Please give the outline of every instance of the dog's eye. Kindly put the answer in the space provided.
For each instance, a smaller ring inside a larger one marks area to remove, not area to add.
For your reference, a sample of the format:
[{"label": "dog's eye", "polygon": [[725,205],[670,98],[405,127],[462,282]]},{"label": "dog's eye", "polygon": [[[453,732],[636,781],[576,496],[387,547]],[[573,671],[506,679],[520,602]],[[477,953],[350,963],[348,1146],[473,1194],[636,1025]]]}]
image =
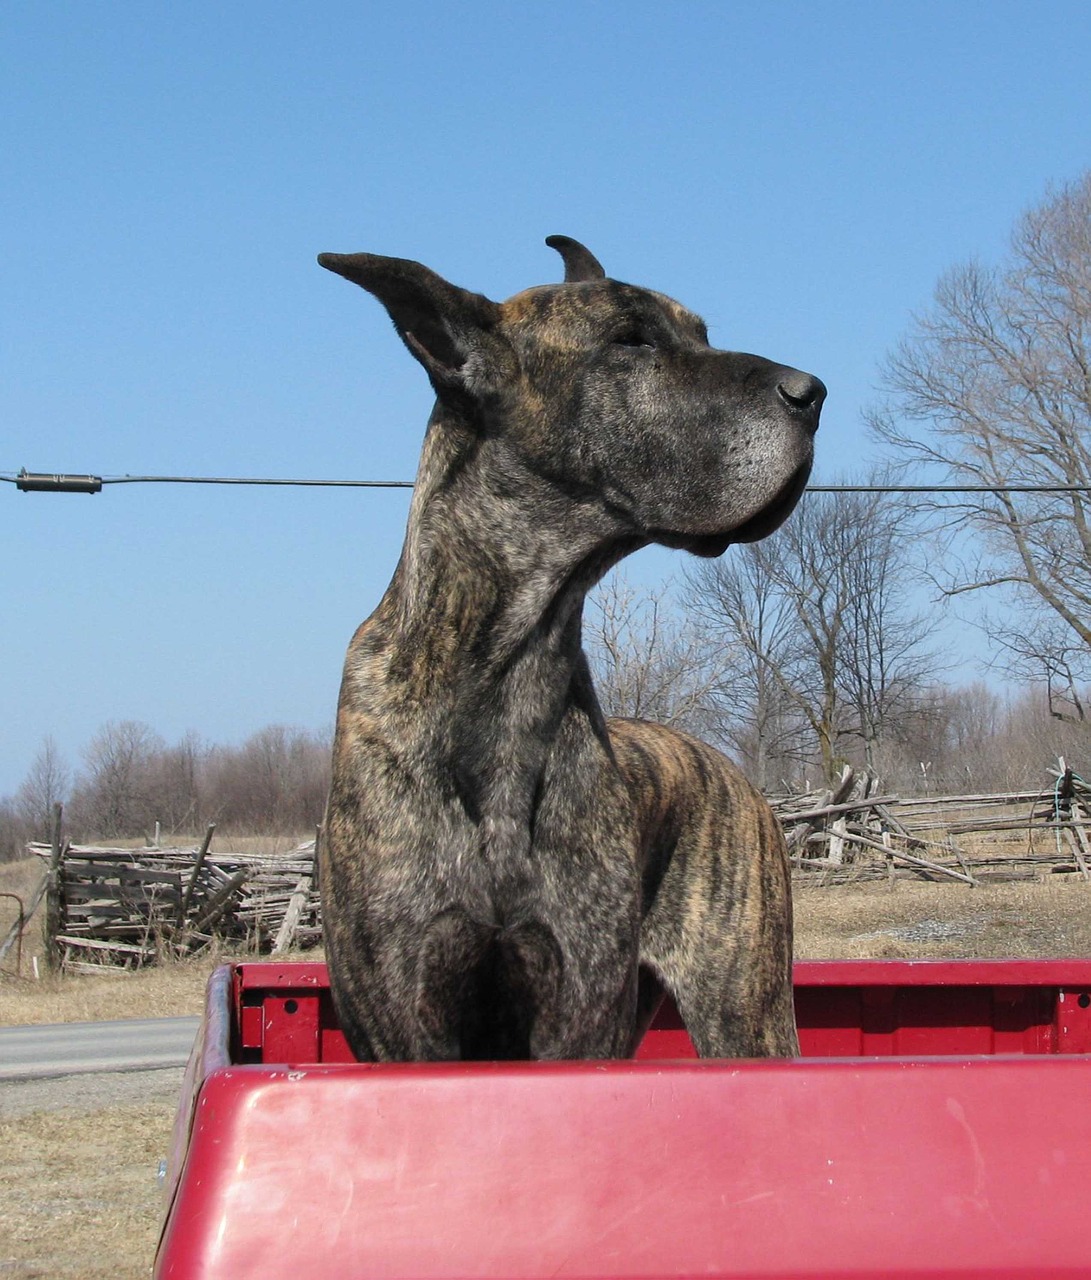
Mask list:
[{"label": "dog's eye", "polygon": [[614,345],[635,348],[652,348],[656,345],[645,332],[635,328],[631,328],[623,331],[613,339]]}]

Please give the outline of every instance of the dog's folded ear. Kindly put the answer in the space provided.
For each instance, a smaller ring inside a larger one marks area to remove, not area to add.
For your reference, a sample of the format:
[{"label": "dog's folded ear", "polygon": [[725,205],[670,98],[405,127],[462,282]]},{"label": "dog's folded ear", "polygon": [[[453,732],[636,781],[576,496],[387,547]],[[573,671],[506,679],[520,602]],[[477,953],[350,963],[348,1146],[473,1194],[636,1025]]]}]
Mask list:
[{"label": "dog's folded ear", "polygon": [[485,373],[486,352],[496,345],[494,338],[499,319],[499,306],[482,295],[463,290],[415,261],[362,253],[352,254],[323,253],[318,256],[319,264],[368,290],[384,305],[405,344],[429,374],[438,395],[451,390],[472,391]]},{"label": "dog's folded ear", "polygon": [[551,235],[545,240],[546,245],[556,250],[561,256],[565,266],[565,283],[588,281],[605,278],[605,270],[595,256],[580,242],[562,235]]}]

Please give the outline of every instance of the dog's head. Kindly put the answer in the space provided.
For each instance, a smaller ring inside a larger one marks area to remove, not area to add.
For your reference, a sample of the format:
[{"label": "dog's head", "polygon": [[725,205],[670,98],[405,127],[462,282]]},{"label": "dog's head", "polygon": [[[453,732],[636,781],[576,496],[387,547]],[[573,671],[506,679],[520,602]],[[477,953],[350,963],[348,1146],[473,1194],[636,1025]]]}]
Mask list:
[{"label": "dog's head", "polygon": [[608,279],[593,254],[573,240],[550,237],[566,263],[565,283],[526,290],[501,304],[458,288],[416,262],[367,254],[320,254],[320,264],[365,288],[383,302],[408,348],[427,371],[441,403],[469,427],[510,453],[514,471],[523,467],[577,501],[599,505],[624,537],[685,548],[700,555],[719,555],[730,543],[752,541],[770,534],[792,511],[807,481],[825,387],[816,377],[757,356],[711,348],[703,320],[663,294]]}]

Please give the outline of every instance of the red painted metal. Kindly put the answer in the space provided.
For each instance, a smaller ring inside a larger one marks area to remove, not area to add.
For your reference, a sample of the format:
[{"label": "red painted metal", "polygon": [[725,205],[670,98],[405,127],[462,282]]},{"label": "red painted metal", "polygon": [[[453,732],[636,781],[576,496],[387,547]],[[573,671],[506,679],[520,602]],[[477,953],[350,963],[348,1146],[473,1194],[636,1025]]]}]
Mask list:
[{"label": "red painted metal", "polygon": [[[1012,1053],[1091,1052],[1091,961],[953,961],[809,962],[796,965],[795,992],[803,1056],[922,1056]],[[234,1018],[240,1029],[238,1062],[348,1063],[353,1060],[336,1020],[324,964],[247,964],[234,967]],[[697,1056],[675,1008],[667,1001],[637,1052],[638,1060]]]},{"label": "red painted metal", "polygon": [[313,1277],[585,1277],[908,1277],[1091,1276],[1091,1245],[1084,1228],[1091,1183],[1091,978],[1091,961],[1003,962],[836,962],[796,966],[796,997],[805,1059],[788,1062],[698,1062],[673,1007],[662,1011],[634,1062],[372,1066],[352,1063],[336,1023],[324,965],[247,965],[217,971],[179,1115],[169,1212],[155,1272],[159,1280]]}]

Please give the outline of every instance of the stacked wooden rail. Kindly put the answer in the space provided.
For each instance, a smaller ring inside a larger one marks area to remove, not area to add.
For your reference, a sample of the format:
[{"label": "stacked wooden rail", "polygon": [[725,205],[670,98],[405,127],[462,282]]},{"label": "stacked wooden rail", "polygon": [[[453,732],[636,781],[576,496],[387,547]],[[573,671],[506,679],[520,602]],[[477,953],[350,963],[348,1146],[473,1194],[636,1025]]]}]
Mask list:
[{"label": "stacked wooden rail", "polygon": [[1045,874],[1074,874],[1091,881],[1091,787],[1060,759],[1053,782],[1040,791],[982,795],[901,798],[893,794],[879,794],[869,779],[860,780],[846,767],[837,786],[823,793],[772,798],[773,806],[784,827],[797,880],[822,885],[886,878],[891,881],[905,877],[953,881],[976,885],[986,881],[1036,879]]},{"label": "stacked wooden rail", "polygon": [[[255,950],[278,952],[317,944],[322,936],[314,841],[305,842],[285,855],[211,852],[211,828],[199,847],[126,849],[65,844],[57,861],[57,901],[54,908],[53,949],[63,968],[76,972],[107,966],[137,968],[163,958],[190,955],[206,947],[215,936]],[[31,844],[28,850],[48,861],[52,849],[45,844]]]}]

